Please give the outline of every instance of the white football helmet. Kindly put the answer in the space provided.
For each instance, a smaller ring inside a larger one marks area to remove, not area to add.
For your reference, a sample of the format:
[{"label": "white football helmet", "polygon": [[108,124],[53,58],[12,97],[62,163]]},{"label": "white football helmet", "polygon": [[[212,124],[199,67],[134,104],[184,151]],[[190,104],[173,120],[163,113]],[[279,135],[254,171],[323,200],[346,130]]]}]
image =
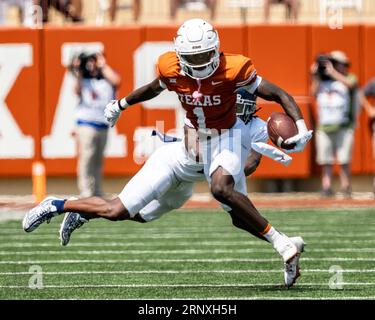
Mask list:
[{"label": "white football helmet", "polygon": [[178,29],[177,34],[174,40],[175,48],[176,53],[179,59],[182,70],[185,74],[195,79],[204,79],[212,75],[218,67],[220,62],[219,41],[218,33],[211,24],[201,19],[190,19],[183,23],[181,27]]}]

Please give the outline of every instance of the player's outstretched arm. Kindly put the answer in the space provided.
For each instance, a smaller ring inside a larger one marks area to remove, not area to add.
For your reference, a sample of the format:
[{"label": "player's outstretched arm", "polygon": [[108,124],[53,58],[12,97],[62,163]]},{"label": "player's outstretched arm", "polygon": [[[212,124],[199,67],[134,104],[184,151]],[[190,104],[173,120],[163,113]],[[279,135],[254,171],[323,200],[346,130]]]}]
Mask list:
[{"label": "player's outstretched arm", "polygon": [[274,101],[281,105],[287,114],[294,119],[295,122],[303,118],[302,114],[298,106],[292,96],[291,96],[285,91],[276,85],[264,79],[263,78],[256,91],[256,95],[268,101]]},{"label": "player's outstretched arm", "polygon": [[161,93],[165,88],[161,81],[157,78],[151,82],[133,91],[128,96],[118,100],[113,100],[109,103],[107,105],[104,113],[105,117],[109,124],[113,127],[117,121],[122,111],[126,110],[131,105],[149,100],[155,97]]},{"label": "player's outstretched arm", "polygon": [[291,95],[290,95],[282,89],[274,84],[264,79],[263,79],[259,85],[257,89],[255,94],[260,97],[266,100],[270,101],[274,101],[281,105],[286,113],[295,121],[298,130],[298,134],[290,138],[285,141],[286,144],[297,144],[294,148],[286,151],[287,153],[298,152],[303,151],[306,144],[312,137],[312,130],[309,131],[307,128],[300,109]]}]

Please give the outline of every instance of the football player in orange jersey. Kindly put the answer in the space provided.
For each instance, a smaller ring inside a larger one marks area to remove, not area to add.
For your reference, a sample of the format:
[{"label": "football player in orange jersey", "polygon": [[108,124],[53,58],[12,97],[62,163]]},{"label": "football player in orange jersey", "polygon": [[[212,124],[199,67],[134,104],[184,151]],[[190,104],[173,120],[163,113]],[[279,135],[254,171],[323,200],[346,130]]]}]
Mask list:
[{"label": "football player in orange jersey", "polygon": [[[157,65],[158,77],[150,83],[135,90],[126,97],[108,104],[105,111],[105,115],[109,123],[113,126],[122,112],[130,106],[154,98],[166,89],[176,92],[186,113],[185,124],[185,145],[186,153],[203,161],[204,171],[212,193],[228,212],[244,225],[251,226],[255,233],[269,241],[281,256],[285,264],[285,285],[292,286],[299,274],[299,255],[303,246],[302,238],[298,243],[294,243],[291,239],[271,226],[260,214],[247,197],[244,167],[250,146],[246,145],[246,140],[243,135],[246,131],[244,122],[236,118],[235,106],[237,89],[242,87],[260,97],[277,102],[284,108],[285,112],[295,120],[299,133],[285,142],[296,146],[288,152],[301,152],[313,134],[307,129],[300,110],[291,96],[275,85],[258,76],[250,59],[241,55],[226,54],[219,51],[219,40],[217,32],[208,22],[200,19],[187,20],[179,29],[175,40],[176,52],[168,52],[160,57]],[[126,186],[117,198],[109,201],[98,197],[76,200],[47,199],[26,215],[23,224],[25,231],[33,231],[42,223],[63,212],[78,212],[88,219],[100,217],[112,220],[124,220],[133,218],[142,206],[142,196],[137,192],[133,194]],[[150,179],[158,179],[158,175],[162,176],[163,172],[155,168]],[[162,188],[153,192],[162,192]]]}]

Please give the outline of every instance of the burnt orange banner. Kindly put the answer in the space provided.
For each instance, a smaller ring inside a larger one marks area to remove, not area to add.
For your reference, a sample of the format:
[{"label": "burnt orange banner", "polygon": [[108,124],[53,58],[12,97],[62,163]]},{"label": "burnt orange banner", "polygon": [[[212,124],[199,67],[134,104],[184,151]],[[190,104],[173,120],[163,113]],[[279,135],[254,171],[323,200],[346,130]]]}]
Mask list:
[{"label": "burnt orange banner", "polygon": [[[159,55],[173,49],[173,39],[178,25],[165,26],[115,27],[105,28],[73,27],[64,28],[50,27],[41,30],[19,29],[0,29],[0,76],[3,81],[0,90],[0,176],[30,176],[32,161],[40,159],[45,160],[47,175],[75,175],[77,150],[74,134],[74,111],[77,101],[73,88],[74,80],[67,67],[73,55],[81,50],[100,50],[104,52],[108,63],[122,76],[118,97],[126,96],[130,91],[151,81],[156,77],[155,66]],[[362,85],[375,75],[375,63],[373,58],[375,26],[346,26],[341,30],[332,30],[324,26],[297,25],[242,26],[218,26],[222,51],[245,54],[252,58],[259,74],[283,88],[296,98],[310,128],[314,127],[316,111],[309,95],[310,80],[309,75],[310,66],[317,54],[335,49],[344,51],[352,62],[352,70],[359,78]],[[152,128],[156,126],[163,131],[175,134],[181,131],[183,114],[178,99],[173,92],[164,92],[153,100],[128,108],[111,132],[106,152],[105,175],[134,175],[148,156],[161,142],[150,136]],[[293,163],[287,168],[268,159],[263,160],[255,176],[271,178],[296,177],[304,178],[317,173],[314,156],[314,142],[302,153],[293,155]],[[356,137],[352,168],[354,174],[370,174],[373,169],[371,142],[367,116],[362,113],[359,118],[360,122],[356,130]],[[272,111],[283,111],[279,105],[262,102],[260,116],[265,120]]]}]

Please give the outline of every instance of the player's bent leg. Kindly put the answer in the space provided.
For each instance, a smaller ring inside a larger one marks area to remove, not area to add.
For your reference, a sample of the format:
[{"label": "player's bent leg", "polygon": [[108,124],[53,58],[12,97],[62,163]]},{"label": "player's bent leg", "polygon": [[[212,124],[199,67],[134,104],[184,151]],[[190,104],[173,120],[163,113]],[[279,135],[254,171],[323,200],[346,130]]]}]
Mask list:
[{"label": "player's bent leg", "polygon": [[254,230],[270,242],[275,250],[280,254],[284,262],[285,269],[284,274],[284,281],[286,286],[288,287],[292,286],[299,275],[298,264],[299,258],[296,259],[300,253],[297,245],[289,238],[284,234],[278,231],[269,224],[266,219],[263,218],[247,197],[243,194],[234,190],[234,178],[223,167],[218,167],[213,173],[211,177],[211,192],[216,199],[230,207],[237,215],[236,216],[244,223],[252,226]]},{"label": "player's bent leg", "polygon": [[[162,217],[164,214],[173,210],[170,206],[164,203],[162,203],[158,200],[152,200],[146,207],[141,209],[138,215],[144,222],[150,222],[158,219]],[[134,220],[137,221],[139,220]]]},{"label": "player's bent leg", "polygon": [[92,197],[88,198],[74,200],[68,200],[64,203],[63,208],[63,212],[73,212],[81,214],[81,216],[87,220],[98,218],[102,218],[113,221],[117,221],[130,219],[130,215],[127,209],[123,204],[119,197],[109,200],[99,197]]},{"label": "player's bent leg", "polygon": [[268,241],[264,236],[259,233],[250,225],[245,223],[238,215],[234,210],[229,210],[231,211],[228,211],[232,219],[232,224],[236,227],[243,230],[248,232],[254,236],[260,239],[268,242]]},{"label": "player's bent leg", "polygon": [[216,200],[228,206],[240,216],[245,223],[250,224],[260,235],[265,230],[268,224],[268,221],[262,217],[247,197],[247,196],[239,192],[234,189],[235,183],[233,176],[229,174],[229,172],[222,167],[218,167],[211,176],[211,192]]},{"label": "player's bent leg", "polygon": [[179,184],[169,189],[167,192],[157,199],[150,202],[147,206],[140,210],[139,214],[142,219],[148,222],[158,219],[166,213],[179,208],[183,206],[191,197],[193,192],[193,182],[180,182]]},{"label": "player's bent leg", "polygon": [[48,197],[37,206],[30,210],[25,216],[23,220],[23,229],[27,232],[31,232],[41,225],[42,223],[47,222],[56,216],[68,212],[80,213],[83,218],[87,220],[100,217],[115,221],[129,219],[130,216],[127,210],[123,205],[119,198],[116,198],[112,200],[108,200],[98,197],[93,197],[76,200],[67,200],[54,197]]},{"label": "player's bent leg", "polygon": [[64,210],[69,212],[67,212],[60,227],[59,234],[61,245],[66,246],[69,242],[73,232],[91,219],[98,218],[104,218],[113,221],[127,220],[130,219],[130,215],[118,197],[112,200],[107,200],[97,197],[93,197],[79,200],[76,199],[65,201]]}]

